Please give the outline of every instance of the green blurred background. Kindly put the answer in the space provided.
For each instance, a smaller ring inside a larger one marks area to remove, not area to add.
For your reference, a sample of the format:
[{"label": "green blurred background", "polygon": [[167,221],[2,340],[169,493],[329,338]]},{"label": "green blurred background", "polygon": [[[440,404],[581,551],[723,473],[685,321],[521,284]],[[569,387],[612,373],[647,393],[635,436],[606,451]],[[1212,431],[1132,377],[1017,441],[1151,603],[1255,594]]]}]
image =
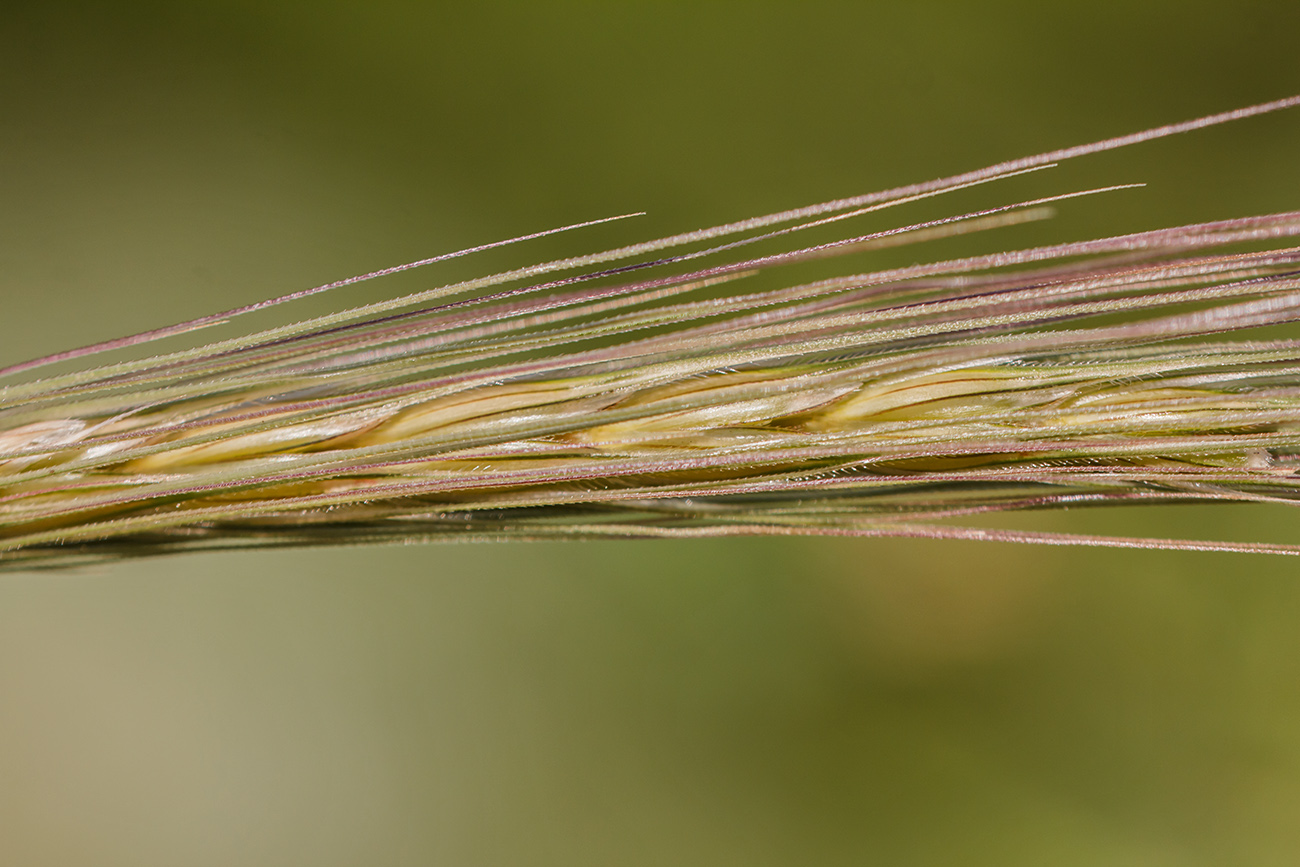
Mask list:
[{"label": "green blurred background", "polygon": [[[20,865],[673,864],[1291,864],[1300,860],[1300,572],[1291,558],[1034,548],[949,542],[728,539],[724,541],[473,545],[192,556],[55,575],[0,577],[0,863]],[[1035,152],[1300,92],[1295,2],[1010,4],[261,2],[6,5],[0,17],[0,362],[30,357],[476,243],[607,214],[646,209],[648,217],[314,300],[342,305],[562,252],[576,252],[951,173]],[[1092,159],[982,195],[984,203],[1089,184],[1148,180],[1147,190],[1066,207],[1057,220],[979,240],[1012,246],[1300,207],[1300,113],[1291,112]],[[1248,508],[1022,516],[1017,526],[1299,541],[1294,513]]]}]

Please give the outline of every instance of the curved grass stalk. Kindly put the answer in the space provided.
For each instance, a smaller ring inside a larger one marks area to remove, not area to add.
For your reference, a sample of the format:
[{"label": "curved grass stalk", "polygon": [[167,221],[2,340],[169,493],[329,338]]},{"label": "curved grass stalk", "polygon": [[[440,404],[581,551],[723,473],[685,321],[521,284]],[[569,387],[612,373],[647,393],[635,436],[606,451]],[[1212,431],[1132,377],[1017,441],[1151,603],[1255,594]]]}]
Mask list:
[{"label": "curved grass stalk", "polygon": [[790,266],[1041,219],[1055,202],[1125,187],[1072,192],[744,258],[737,254],[858,216],[1035,171],[1067,159],[1299,104],[1294,98],[998,165],[966,174],[493,275],[191,348],[33,379],[40,368],[198,331],[237,316],[346,284],[498,246],[493,244],[393,268],[164,328],[3,368],[0,396],[0,568],[29,568],[185,550],[449,539],[806,534],[990,539],[1062,544],[1300,553],[1300,546],[1084,536],[971,528],[941,522],[1003,511],[1086,505],[1215,501],[1300,503],[1300,340],[1251,338],[1249,330],[1300,320],[1300,211],[1245,218],[734,291],[734,285]]}]

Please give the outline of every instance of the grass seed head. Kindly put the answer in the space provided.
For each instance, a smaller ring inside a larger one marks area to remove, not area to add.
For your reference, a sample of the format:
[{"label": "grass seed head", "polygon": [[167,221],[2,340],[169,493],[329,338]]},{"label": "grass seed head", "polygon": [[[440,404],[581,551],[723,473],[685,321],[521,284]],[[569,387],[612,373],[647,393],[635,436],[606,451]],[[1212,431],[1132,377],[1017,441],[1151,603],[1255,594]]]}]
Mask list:
[{"label": "grass seed head", "polygon": [[[1300,319],[1300,212],[1236,219],[738,291],[751,277],[791,265],[1042,219],[1047,204],[1116,187],[1014,203],[818,244],[789,244],[800,232],[1049,167],[1059,161],[1299,104],[1294,98],[900,188],[507,272],[191,348],[40,377],[43,367],[191,333],[274,304],[485,248],[450,254],[6,368],[0,394],[0,567],[58,566],[93,559],[204,548],[378,542],[416,539],[771,534],[890,535],[1297,553],[1288,546],[1106,538],[978,529],[942,523],[946,519],[1008,510],[1106,503],[1300,500],[1300,341],[1252,338],[1250,330]],[[751,245],[787,242],[784,252],[745,256]]]}]

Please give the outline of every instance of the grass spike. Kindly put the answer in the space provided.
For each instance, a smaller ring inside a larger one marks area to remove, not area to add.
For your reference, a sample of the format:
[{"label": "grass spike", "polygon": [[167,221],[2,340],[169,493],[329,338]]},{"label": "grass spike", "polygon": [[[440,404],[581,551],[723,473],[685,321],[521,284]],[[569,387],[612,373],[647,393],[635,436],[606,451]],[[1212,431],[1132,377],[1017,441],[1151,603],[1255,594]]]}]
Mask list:
[{"label": "grass spike", "polygon": [[[1018,510],[1145,503],[1240,502],[1300,505],[1300,342],[1255,333],[1300,318],[1300,212],[1261,215],[804,280],[797,269],[868,252],[1033,222],[1071,199],[1141,186],[1125,184],[1045,196],[744,257],[733,254],[931,198],[1043,170],[1062,161],[1299,105],[1293,97],[952,176],[494,274],[186,349],[40,377],[42,367],[154,343],[344,285],[624,217],[585,222],[401,265],[162,328],[4,367],[0,389],[0,569],[46,568],[188,550],[440,540],[767,535],[901,536],[1191,550],[1297,554],[1296,545],[1109,537],[976,528],[947,522]],[[761,282],[741,294],[736,281]]]}]

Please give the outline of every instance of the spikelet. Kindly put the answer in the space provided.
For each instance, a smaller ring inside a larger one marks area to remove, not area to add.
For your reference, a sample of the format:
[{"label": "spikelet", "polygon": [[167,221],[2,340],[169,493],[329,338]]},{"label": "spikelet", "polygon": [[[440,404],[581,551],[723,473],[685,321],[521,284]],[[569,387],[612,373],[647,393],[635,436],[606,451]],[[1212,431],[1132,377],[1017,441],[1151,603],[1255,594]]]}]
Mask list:
[{"label": "spikelet", "polygon": [[796,534],[890,535],[1297,553],[1291,546],[1098,537],[977,529],[936,522],[979,513],[1083,504],[1213,501],[1300,502],[1300,340],[1247,340],[1244,331],[1300,319],[1300,211],[941,261],[744,292],[730,285],[780,266],[1039,219],[1055,201],[1119,188],[1069,193],[746,259],[737,251],[855,216],[1045,168],[1069,158],[1300,104],[1293,98],[924,183],[490,276],[189,349],[24,381],[19,375],[51,365],[197,331],[262,307],[447,258],[439,257],[4,369],[0,399],[0,568],[29,568],[192,549],[450,539]]}]

